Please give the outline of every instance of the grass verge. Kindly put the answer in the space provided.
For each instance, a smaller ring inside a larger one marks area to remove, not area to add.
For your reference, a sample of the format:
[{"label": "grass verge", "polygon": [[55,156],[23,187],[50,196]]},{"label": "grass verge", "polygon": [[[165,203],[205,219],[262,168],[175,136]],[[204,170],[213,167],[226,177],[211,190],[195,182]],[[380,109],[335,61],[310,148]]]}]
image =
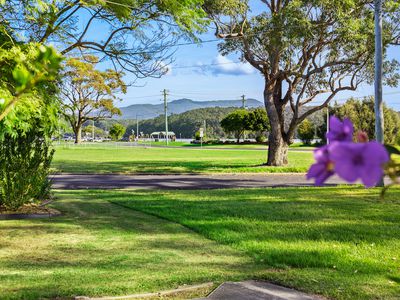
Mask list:
[{"label": "grass verge", "polygon": [[44,219],[9,221],[0,221],[0,299],[7,299],[69,299],[76,295],[96,296],[123,295],[172,289],[184,284],[193,284],[211,281],[217,282],[246,278],[255,272],[258,268],[251,259],[238,251],[209,240],[180,225],[110,203],[104,200],[111,194],[86,191],[56,192],[57,200],[52,206],[63,212],[64,216],[51,219]]},{"label": "grass verge", "polygon": [[228,245],[247,254],[263,271],[256,276],[308,292],[319,294],[335,299],[399,299],[400,291],[400,188],[395,188],[389,192],[384,202],[379,201],[379,192],[376,188],[368,190],[358,187],[335,187],[333,188],[282,188],[233,190],[187,191],[126,191],[102,193],[102,197],[119,205],[152,214],[181,224],[221,244]]}]

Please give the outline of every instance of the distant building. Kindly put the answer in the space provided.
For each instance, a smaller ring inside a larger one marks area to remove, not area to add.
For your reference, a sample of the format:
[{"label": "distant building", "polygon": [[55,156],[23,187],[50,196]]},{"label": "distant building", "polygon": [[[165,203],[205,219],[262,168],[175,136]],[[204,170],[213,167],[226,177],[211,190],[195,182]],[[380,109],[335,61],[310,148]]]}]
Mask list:
[{"label": "distant building", "polygon": [[[164,131],[160,131],[162,132],[154,132],[150,134],[150,137],[156,141],[163,140],[167,139],[166,138],[166,132]],[[168,139],[172,141],[174,141],[176,140],[176,136],[174,132],[170,131],[168,133]]]}]

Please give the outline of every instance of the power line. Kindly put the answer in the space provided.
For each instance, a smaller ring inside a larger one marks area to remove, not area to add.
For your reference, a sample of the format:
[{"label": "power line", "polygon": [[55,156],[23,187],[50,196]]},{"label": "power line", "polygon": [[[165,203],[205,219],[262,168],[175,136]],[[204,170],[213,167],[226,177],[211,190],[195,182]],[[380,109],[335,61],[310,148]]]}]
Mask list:
[{"label": "power line", "polygon": [[240,61],[231,61],[233,62],[217,63],[206,64],[196,65],[178,66],[176,66],[172,65],[171,68],[176,69],[193,68],[201,68],[210,66],[225,65],[229,64],[233,64],[244,63]]}]

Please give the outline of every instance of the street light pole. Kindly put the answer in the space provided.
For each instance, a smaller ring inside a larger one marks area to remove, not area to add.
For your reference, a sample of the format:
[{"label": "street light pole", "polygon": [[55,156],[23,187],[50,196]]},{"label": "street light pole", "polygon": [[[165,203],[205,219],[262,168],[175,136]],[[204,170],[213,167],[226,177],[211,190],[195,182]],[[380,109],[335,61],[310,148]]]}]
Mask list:
[{"label": "street light pole", "polygon": [[[375,68],[375,133],[375,138],[377,142],[382,143],[384,142],[384,121],[383,110],[382,87],[382,73],[383,59],[382,28],[382,0],[374,0],[375,8]],[[383,178],[378,182],[377,186],[384,186],[384,182]]]}]

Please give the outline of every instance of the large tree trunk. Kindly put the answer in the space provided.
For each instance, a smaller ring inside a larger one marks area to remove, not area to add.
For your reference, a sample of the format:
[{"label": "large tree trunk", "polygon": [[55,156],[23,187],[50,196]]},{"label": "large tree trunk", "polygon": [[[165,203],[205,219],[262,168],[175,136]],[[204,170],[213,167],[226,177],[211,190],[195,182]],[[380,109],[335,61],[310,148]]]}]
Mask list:
[{"label": "large tree trunk", "polygon": [[81,143],[82,129],[82,124],[78,124],[74,129],[75,137],[75,144],[79,144]]},{"label": "large tree trunk", "polygon": [[284,124],[284,106],[276,108],[278,107],[274,106],[281,101],[280,97],[281,95],[280,91],[275,91],[281,89],[281,84],[277,84],[273,85],[267,83],[264,92],[264,102],[269,119],[270,123],[269,141],[267,166],[282,166],[288,164],[288,141],[284,138],[285,133]]},{"label": "large tree trunk", "polygon": [[288,144],[282,137],[280,133],[278,136],[274,135],[272,131],[271,131],[269,135],[268,159],[267,164],[269,166],[282,166],[287,164],[288,162]]}]

